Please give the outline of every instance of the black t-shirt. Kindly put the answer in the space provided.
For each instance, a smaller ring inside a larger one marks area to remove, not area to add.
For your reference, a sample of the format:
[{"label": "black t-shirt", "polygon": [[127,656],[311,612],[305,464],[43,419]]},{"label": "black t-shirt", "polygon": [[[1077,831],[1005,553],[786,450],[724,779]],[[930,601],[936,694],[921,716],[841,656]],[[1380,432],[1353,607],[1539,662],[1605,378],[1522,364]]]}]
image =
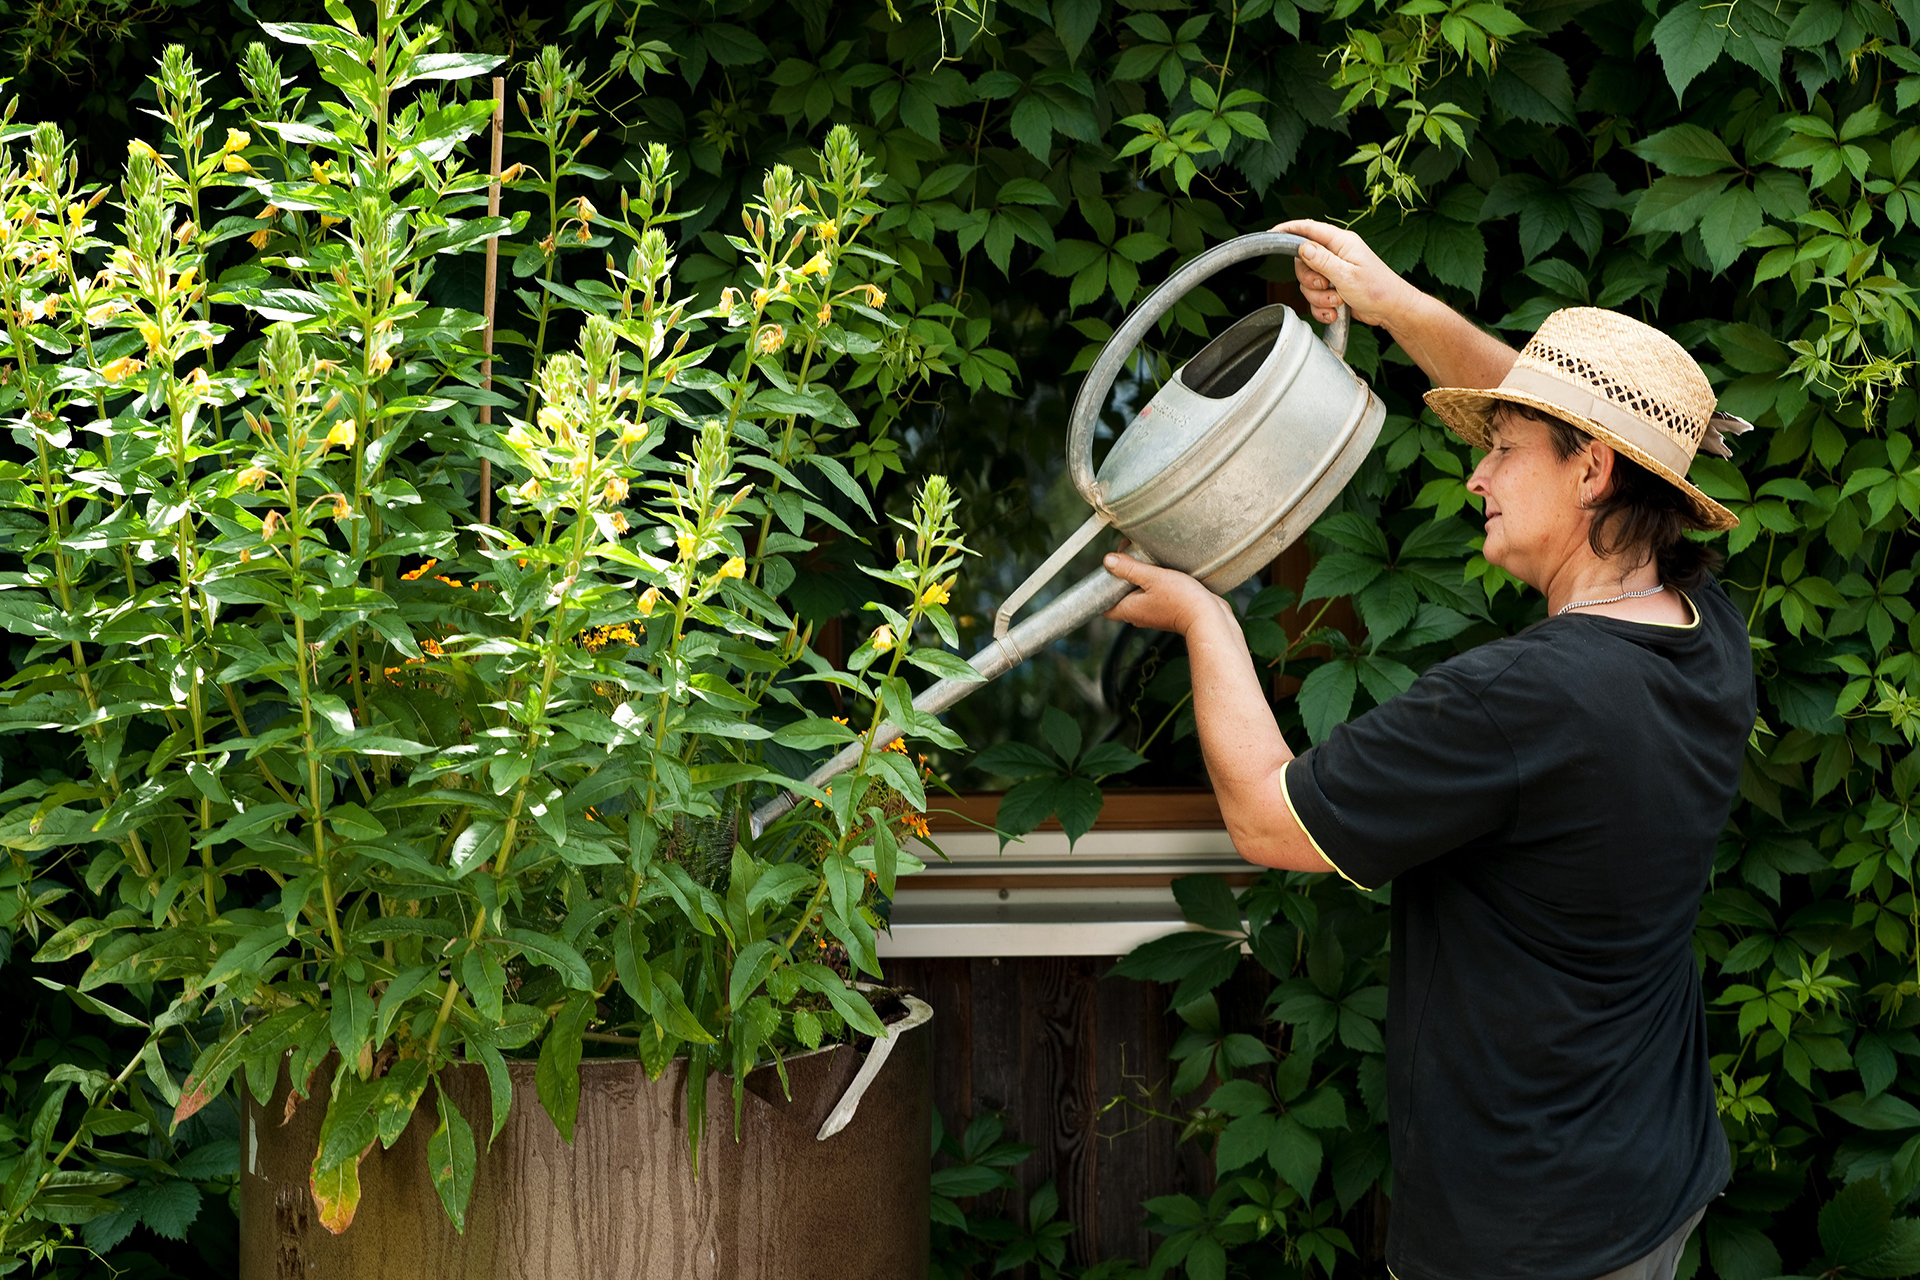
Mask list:
[{"label": "black t-shirt", "polygon": [[1393,881],[1387,1059],[1394,1191],[1387,1261],[1399,1280],[1586,1280],[1644,1257],[1723,1187],[1731,1172],[1709,1072],[1703,997],[1690,938],[1718,836],[1729,814],[1757,705],[1745,622],[1716,583],[1692,592],[1693,626],[1663,626],[1578,613],[1556,618],[1433,667],[1403,694],[1335,731],[1284,770],[1286,801],[1329,862],[1363,888]]}]

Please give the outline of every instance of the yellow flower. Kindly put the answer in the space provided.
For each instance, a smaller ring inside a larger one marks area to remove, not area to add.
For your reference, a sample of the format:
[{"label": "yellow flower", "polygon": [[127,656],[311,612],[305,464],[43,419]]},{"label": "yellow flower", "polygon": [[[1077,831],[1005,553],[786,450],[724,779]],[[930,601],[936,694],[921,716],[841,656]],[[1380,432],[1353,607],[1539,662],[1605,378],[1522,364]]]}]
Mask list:
[{"label": "yellow flower", "polygon": [[735,556],[727,559],[718,572],[718,577],[722,579],[740,579],[745,577],[745,563],[741,557]]},{"label": "yellow flower", "polygon": [[619,445],[630,447],[643,443],[649,433],[647,428],[644,424],[630,423],[623,424],[619,438]]},{"label": "yellow flower", "polygon": [[830,305],[823,304],[816,313],[816,318],[817,322],[824,325],[830,322],[832,314]]},{"label": "yellow flower", "polygon": [[761,288],[754,290],[751,296],[752,304],[756,309],[764,307],[770,296],[768,289]]},{"label": "yellow flower", "polygon": [[313,181],[322,185],[330,185],[332,181],[330,170],[332,162],[331,160],[322,162],[310,162],[310,174]]},{"label": "yellow flower", "polygon": [[683,533],[676,536],[676,544],[679,560],[684,562],[694,560],[696,552],[696,541],[692,534]]},{"label": "yellow flower", "polygon": [[122,299],[111,299],[88,310],[85,317],[88,324],[96,327],[104,324],[118,313],[128,309],[128,304]]},{"label": "yellow flower", "polygon": [[871,645],[876,653],[888,652],[895,646],[896,640],[890,625],[883,624],[874,630],[870,638]]},{"label": "yellow flower", "polygon": [[611,513],[610,520],[617,534],[623,535],[630,531],[630,525],[622,512],[616,511]]},{"label": "yellow flower", "polygon": [[876,285],[870,283],[864,286],[867,304],[871,307],[877,308],[884,304],[888,295]]},{"label": "yellow flower", "polygon": [[597,209],[585,196],[581,196],[576,201],[579,219],[584,223],[590,223],[597,214]]},{"label": "yellow flower", "polygon": [[148,351],[153,352],[157,351],[163,342],[163,334],[159,325],[152,321],[142,321],[137,326],[138,330],[145,341]]},{"label": "yellow flower", "polygon": [[226,172],[237,174],[253,172],[252,166],[244,157],[229,152],[223,159],[222,166]]},{"label": "yellow flower", "polygon": [[136,139],[128,141],[128,155],[143,155],[150,160],[158,162],[161,158],[156,150],[149,144],[142,140]]},{"label": "yellow flower", "polygon": [[392,369],[393,359],[391,351],[383,347],[372,352],[369,357],[368,362],[369,371],[377,376],[383,376]]},{"label": "yellow flower", "polygon": [[951,579],[946,583],[937,583],[928,587],[921,597],[921,603],[925,605],[946,605],[950,600],[950,590],[952,583]]},{"label": "yellow flower", "polygon": [[827,275],[831,270],[831,265],[824,251],[816,252],[798,271],[802,276],[817,275]]},{"label": "yellow flower", "polygon": [[352,419],[343,419],[330,429],[326,438],[326,446],[350,448],[355,444],[357,436],[356,422]]},{"label": "yellow flower", "polygon": [[829,221],[824,221],[817,224],[814,229],[817,235],[821,240],[830,242],[838,239],[838,228],[836,223]]},{"label": "yellow flower", "polygon": [[270,228],[262,227],[248,237],[248,241],[256,250],[263,251],[268,243]]},{"label": "yellow flower", "polygon": [[82,203],[71,203],[67,209],[68,220],[71,226],[76,231],[81,229],[86,209]]},{"label": "yellow flower", "polygon": [[629,484],[625,479],[617,476],[608,480],[603,491],[603,498],[609,505],[616,505],[626,501],[629,494]]},{"label": "yellow flower", "polygon": [[117,383],[145,368],[144,362],[132,357],[121,357],[102,367],[99,371],[102,377],[111,383]]},{"label": "yellow flower", "polygon": [[516,496],[525,502],[534,502],[541,498],[543,491],[537,479],[530,478],[516,489]]},{"label": "yellow flower", "polygon": [[757,354],[768,355],[778,352],[784,344],[786,336],[784,326],[776,323],[764,326],[759,332],[756,343]]},{"label": "yellow flower", "polygon": [[540,427],[552,434],[559,435],[565,431],[567,424],[565,417],[558,408],[549,405],[541,407],[536,414],[536,421]]},{"label": "yellow flower", "polygon": [[331,517],[337,522],[350,518],[352,511],[348,502],[342,494],[331,494],[332,504]]},{"label": "yellow flower", "polygon": [[257,465],[253,465],[242,471],[236,479],[236,488],[243,491],[254,491],[260,488],[268,476],[268,472],[263,468]]},{"label": "yellow flower", "polygon": [[649,617],[658,606],[661,598],[659,588],[650,586],[638,599],[637,607],[641,617]]},{"label": "yellow flower", "polygon": [[184,246],[190,243],[197,236],[198,228],[192,220],[183,220],[175,230],[174,235],[176,242]]},{"label": "yellow flower", "polygon": [[251,144],[251,137],[247,132],[230,127],[227,131],[226,141],[223,150],[230,153],[243,150]]},{"label": "yellow flower", "polygon": [[194,286],[197,271],[196,267],[190,266],[178,276],[172,288],[172,293],[181,294],[189,292]]},{"label": "yellow flower", "polygon": [[343,221],[342,217],[323,214],[320,217],[320,222],[323,229],[330,228],[339,224]]}]

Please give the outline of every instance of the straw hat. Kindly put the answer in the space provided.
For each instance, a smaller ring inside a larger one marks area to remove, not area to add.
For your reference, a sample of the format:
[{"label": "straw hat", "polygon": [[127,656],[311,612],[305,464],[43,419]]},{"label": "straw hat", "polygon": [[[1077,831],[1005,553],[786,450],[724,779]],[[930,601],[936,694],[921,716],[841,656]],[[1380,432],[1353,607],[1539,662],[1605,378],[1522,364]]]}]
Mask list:
[{"label": "straw hat", "polygon": [[1693,357],[1672,338],[1632,318],[1604,309],[1580,307],[1553,311],[1525,347],[1499,386],[1490,390],[1439,388],[1426,393],[1426,402],[1451,430],[1475,447],[1485,447],[1494,406],[1503,401],[1531,407],[1561,419],[1609,445],[1684,491],[1705,527],[1716,531],[1734,528],[1739,519],[1686,480],[1687,469],[1699,449],[1728,458],[1732,454],[1723,436],[1751,430],[1751,423],[1715,410],[1715,394]]}]

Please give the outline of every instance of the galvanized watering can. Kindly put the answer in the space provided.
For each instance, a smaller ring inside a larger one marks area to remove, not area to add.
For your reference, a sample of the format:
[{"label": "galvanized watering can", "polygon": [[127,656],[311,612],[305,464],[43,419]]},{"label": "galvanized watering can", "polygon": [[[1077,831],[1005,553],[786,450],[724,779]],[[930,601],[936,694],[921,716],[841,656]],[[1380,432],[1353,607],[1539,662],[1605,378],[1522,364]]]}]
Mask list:
[{"label": "galvanized watering can", "polygon": [[[1153,291],[1116,331],[1091,368],[1071,409],[1068,459],[1072,480],[1095,513],[999,607],[992,640],[969,661],[985,681],[997,677],[1114,606],[1136,588],[1100,568],[1066,589],[1043,609],[1014,626],[1013,615],[1108,526],[1120,530],[1139,559],[1188,572],[1219,594],[1241,584],[1305,531],[1349,481],[1379,434],[1385,406],[1343,361],[1350,318],[1343,306],[1323,343],[1288,306],[1268,305],[1237,322],[1179,369],[1129,424],[1096,473],[1091,452],[1099,414],[1117,377],[1145,332],[1197,284],[1232,263],[1275,254],[1294,255],[1305,241],[1288,233],[1268,232],[1237,237],[1194,258]],[[944,679],[929,687],[914,702],[915,709],[934,714],[954,705],[981,682]],[[862,744],[854,743],[810,774],[807,783],[819,786],[858,762]],[[792,806],[794,796],[782,795],[752,814],[755,835]],[[889,723],[879,729],[874,748],[892,741],[901,732]]]}]

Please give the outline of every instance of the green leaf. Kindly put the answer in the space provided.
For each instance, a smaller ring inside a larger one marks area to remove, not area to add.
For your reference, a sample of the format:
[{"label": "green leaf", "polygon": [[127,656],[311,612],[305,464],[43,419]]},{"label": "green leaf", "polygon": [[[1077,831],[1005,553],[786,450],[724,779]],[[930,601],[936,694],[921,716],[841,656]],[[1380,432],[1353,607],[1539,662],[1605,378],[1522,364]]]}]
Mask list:
[{"label": "green leaf", "polygon": [[1653,231],[1682,232],[1696,228],[1708,209],[1727,187],[1731,179],[1729,175],[1699,177],[1666,177],[1656,180],[1641,196],[1633,211],[1629,232],[1637,235]]},{"label": "green leaf", "polygon": [[464,1234],[465,1214],[472,1194],[477,1166],[477,1150],[471,1127],[443,1090],[436,1090],[436,1105],[440,1124],[429,1140],[427,1154],[431,1178],[445,1210],[459,1232]]},{"label": "green leaf", "polygon": [[1304,1199],[1309,1199],[1323,1163],[1324,1149],[1319,1138],[1290,1116],[1282,1116],[1275,1126],[1267,1154],[1269,1162],[1277,1173]]},{"label": "green leaf", "polygon": [[1866,1178],[1847,1186],[1822,1208],[1818,1217],[1819,1236],[1824,1250],[1838,1265],[1851,1266],[1881,1251],[1887,1242],[1892,1216],[1892,1206],[1884,1187],[1877,1178]]},{"label": "green leaf", "polygon": [[1097,28],[1101,7],[1100,0],[1053,0],[1052,8],[1053,30],[1066,54],[1070,65],[1074,65]]},{"label": "green leaf", "polygon": [[1052,749],[1064,764],[1071,767],[1079,756],[1082,740],[1079,725],[1073,718],[1057,708],[1050,707],[1044,712],[1041,726],[1042,734]]},{"label": "green leaf", "polygon": [[993,745],[973,758],[972,767],[986,773],[1019,779],[1043,773],[1055,773],[1059,767],[1054,758],[1028,744],[1009,741]]},{"label": "green leaf", "polygon": [[1719,58],[1728,36],[1728,30],[1715,7],[1700,4],[1697,0],[1679,0],[1678,4],[1661,18],[1653,30],[1654,44],[1676,98],[1683,98],[1688,85]]},{"label": "green leaf", "polygon": [[1860,1128],[1877,1131],[1902,1130],[1920,1128],[1920,1108],[1894,1094],[1884,1093],[1868,1101],[1861,1093],[1853,1092],[1835,1098],[1823,1105],[1848,1123]]},{"label": "green leaf", "polygon": [[1355,663],[1350,659],[1333,659],[1322,664],[1305,678],[1296,696],[1310,740],[1315,743],[1323,741],[1335,726],[1347,719],[1358,685],[1358,675]]},{"label": "green leaf", "polygon": [[575,991],[569,995],[564,1005],[555,1017],[541,1048],[535,1074],[537,1096],[565,1142],[571,1144],[578,1107],[580,1087],[579,1065],[582,1052],[582,1037],[594,1008],[592,995],[584,991]]},{"label": "green leaf", "polygon": [[1573,84],[1565,61],[1556,54],[1538,45],[1517,44],[1502,52],[1488,90],[1493,102],[1509,115],[1531,122],[1552,125],[1575,125]]},{"label": "green leaf", "polygon": [[1718,136],[1697,124],[1681,123],[1664,129],[1628,146],[1633,153],[1655,164],[1666,174],[1689,177],[1703,177],[1738,167],[1735,158]]},{"label": "green leaf", "polygon": [[516,945],[525,955],[557,972],[574,991],[591,991],[594,986],[591,970],[577,950],[559,938],[520,928],[508,928],[502,931],[502,936]]},{"label": "green leaf", "polygon": [[1233,892],[1224,879],[1215,875],[1195,875],[1176,878],[1170,887],[1186,919],[1207,929],[1225,933],[1241,933],[1243,929],[1240,909],[1235,901]]}]

